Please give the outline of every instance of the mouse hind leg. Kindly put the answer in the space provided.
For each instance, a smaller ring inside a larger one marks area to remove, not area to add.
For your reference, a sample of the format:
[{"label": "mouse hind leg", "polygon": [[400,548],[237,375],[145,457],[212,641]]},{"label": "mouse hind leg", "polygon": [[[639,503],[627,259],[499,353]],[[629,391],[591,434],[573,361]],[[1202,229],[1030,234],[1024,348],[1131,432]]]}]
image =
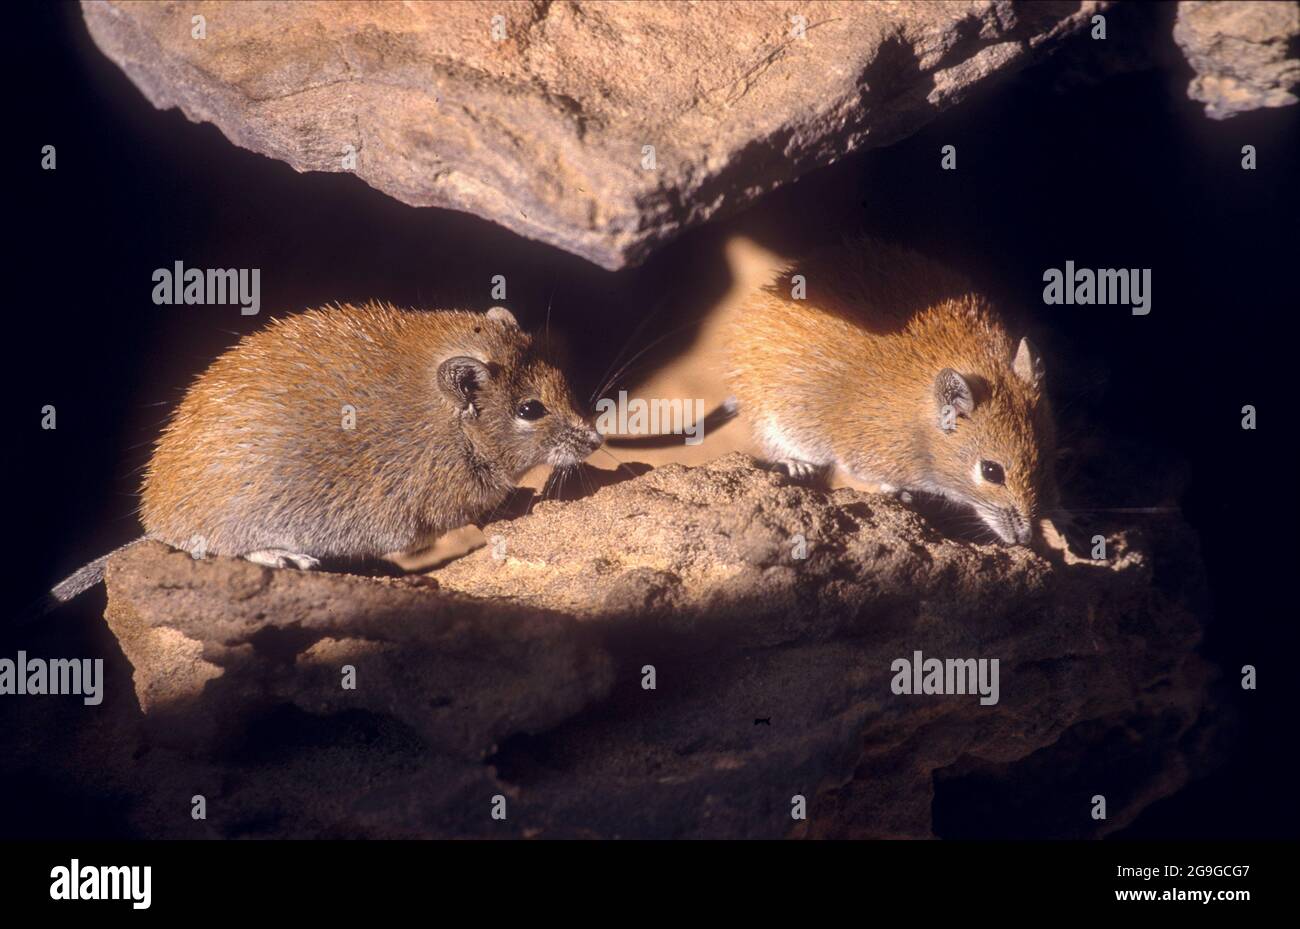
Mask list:
[{"label": "mouse hind leg", "polygon": [[292,566],[304,571],[316,569],[320,564],[320,560],[312,556],[280,549],[264,549],[246,553],[243,558],[253,563],[276,568],[286,568]]}]

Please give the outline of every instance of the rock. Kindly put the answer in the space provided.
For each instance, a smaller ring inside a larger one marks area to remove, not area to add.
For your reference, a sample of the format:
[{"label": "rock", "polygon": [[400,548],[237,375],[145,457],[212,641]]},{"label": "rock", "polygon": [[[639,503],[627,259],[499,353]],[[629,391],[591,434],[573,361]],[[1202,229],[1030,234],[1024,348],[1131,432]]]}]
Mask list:
[{"label": "rock", "polygon": [[[463,598],[399,581],[273,570],[235,559],[198,560],[157,543],[143,543],[120,554],[106,569],[110,599],[106,617],[134,671],[135,692],[155,739],[198,748],[224,739],[261,708],[283,702],[320,715],[356,710],[391,715],[440,751],[479,760],[507,736],[552,727],[608,693],[613,678],[606,654],[586,643],[571,619],[543,611]],[[355,669],[356,687],[343,687],[345,666]]]},{"label": "rock", "polygon": [[[1107,3],[919,2],[849,4],[816,0],[793,7],[742,2],[525,2],[466,0],[452,4],[290,4],[211,2],[198,6],[117,0],[83,0],[84,19],[95,42],[158,108],[179,107],[190,120],[213,122],[232,142],[305,171],[353,171],[370,185],[408,204],[468,211],[612,269],[636,262],[672,237],[857,149],[887,145],[915,131],[989,79],[1021,67],[1083,26]],[[205,38],[196,38],[191,14],[202,14]],[[501,17],[501,40],[493,40],[494,17]]]},{"label": "rock", "polygon": [[1206,115],[1219,120],[1258,108],[1287,106],[1297,103],[1296,89],[1300,84],[1300,57],[1297,53],[1297,41],[1300,37],[1300,4],[1293,2],[1204,2],[1200,0],[1184,0],[1178,4],[1174,37],[1196,74],[1188,88],[1189,97],[1205,104]]},{"label": "rock", "polygon": [[[1216,726],[1208,665],[1197,655],[1203,592],[1194,536],[1176,520],[1153,536],[1113,535],[1105,564],[947,537],[926,517],[888,496],[798,486],[734,453],[700,468],[667,465],[568,502],[538,501],[528,514],[484,526],[489,545],[437,571],[438,588],[408,587],[399,580],[274,570],[222,558],[199,561],[148,543],[119,554],[108,566],[109,621],[132,665],[144,717],[165,716],[163,748],[123,768],[122,780],[153,785],[132,812],[140,834],[192,835],[194,826],[165,806],[196,782],[210,784],[209,808],[224,811],[205,827],[222,836],[410,836],[873,837],[942,835],[951,795],[1008,796],[1039,804],[1034,818],[1053,822],[1055,835],[1095,836],[1122,826],[1206,765]],[[892,692],[895,659],[925,657],[999,659],[999,700],[984,706],[977,695],[902,695]],[[343,663],[358,667],[356,691],[338,686]],[[1108,819],[1092,821],[1090,797],[1107,795]],[[807,821],[790,818],[795,795],[807,798]],[[495,795],[509,804],[505,822],[488,815]],[[178,731],[189,735],[184,756],[169,753]],[[951,829],[989,829],[966,814]]]}]

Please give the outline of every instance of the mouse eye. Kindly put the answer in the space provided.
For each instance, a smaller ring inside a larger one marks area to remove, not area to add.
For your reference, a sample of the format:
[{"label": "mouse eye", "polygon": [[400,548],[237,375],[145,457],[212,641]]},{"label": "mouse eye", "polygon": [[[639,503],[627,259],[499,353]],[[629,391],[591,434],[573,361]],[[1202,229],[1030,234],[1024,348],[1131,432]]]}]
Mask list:
[{"label": "mouse eye", "polygon": [[541,401],[535,399],[532,399],[521,402],[518,407],[516,414],[518,418],[531,421],[539,419],[546,415],[547,411]]},{"label": "mouse eye", "polygon": [[980,473],[984,480],[990,483],[1002,485],[1005,481],[1005,476],[1003,468],[1000,464],[986,460],[980,462]]}]

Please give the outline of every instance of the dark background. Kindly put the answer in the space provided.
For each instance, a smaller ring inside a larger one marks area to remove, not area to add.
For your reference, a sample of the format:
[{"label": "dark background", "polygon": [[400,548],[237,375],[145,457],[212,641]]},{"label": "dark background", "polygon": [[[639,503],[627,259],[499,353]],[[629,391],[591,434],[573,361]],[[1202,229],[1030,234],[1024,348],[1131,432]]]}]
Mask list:
[{"label": "dark background", "polygon": [[[274,316],[329,302],[380,298],[402,305],[487,307],[492,274],[507,274],[511,306],[526,326],[539,326],[550,303],[552,328],[567,333],[576,352],[575,378],[592,389],[647,313],[658,313],[660,332],[712,304],[729,285],[721,248],[728,234],[742,231],[779,250],[868,228],[948,259],[984,285],[1041,343],[1062,417],[1086,434],[1096,424],[1154,480],[1105,488],[1093,507],[1176,504],[1197,530],[1209,578],[1212,620],[1202,652],[1225,671],[1224,709],[1237,717],[1224,766],[1145,812],[1121,837],[1276,837],[1297,835],[1293,568],[1296,464],[1286,435],[1294,433],[1295,243],[1300,144],[1295,107],[1211,122],[1182,93],[1190,74],[1171,44],[1168,6],[1133,21],[1160,67],[1080,82],[1075,64],[1092,51],[1081,45],[1002,83],[888,150],[858,154],[771,195],[746,213],[682,237],[639,268],[612,273],[464,214],[406,207],[344,174],[297,174],[285,165],[236,148],[215,129],[151,107],[123,74],[93,47],[75,4],[26,4],[11,13],[10,140],[3,150],[9,182],[5,394],[14,416],[3,483],[13,498],[3,604],[8,618],[77,566],[138,535],[135,491],[153,439],[188,382],[221,351]],[[97,796],[67,794],[28,772],[8,779],[0,799],[0,834],[112,835],[116,827]],[[1041,302],[1042,272],[1070,258],[1080,267],[1152,267],[1153,312],[1136,318],[1124,307],[1046,307]],[[244,318],[236,307],[154,306],[151,273],[178,260],[191,267],[261,267],[262,314]],[[98,589],[26,633],[0,632],[0,654],[95,655],[125,662],[102,621],[103,593]],[[1234,683],[1244,663],[1259,667],[1259,691],[1244,694]],[[937,171],[939,147],[957,145],[959,171]],[[1241,406],[1250,402],[1260,411],[1258,431],[1241,430]],[[959,812],[937,817],[940,834],[962,835]],[[1178,488],[1176,500],[1134,499],[1154,486]],[[1259,170],[1240,170],[1242,144],[1257,146]],[[40,170],[40,148],[57,146],[57,171]],[[39,429],[44,404],[58,409],[58,430]],[[1012,809],[1007,835],[1035,833]],[[0,732],[0,760],[5,740],[29,737],[19,728]]]}]

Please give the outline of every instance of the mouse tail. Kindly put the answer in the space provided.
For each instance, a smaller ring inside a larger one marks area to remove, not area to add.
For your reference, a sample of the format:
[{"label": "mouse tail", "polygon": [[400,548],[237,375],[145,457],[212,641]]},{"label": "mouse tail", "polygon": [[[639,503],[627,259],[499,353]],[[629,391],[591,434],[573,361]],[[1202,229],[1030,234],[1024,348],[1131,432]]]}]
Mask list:
[{"label": "mouse tail", "polygon": [[113,556],[146,540],[148,536],[141,536],[88,563],[54,586],[47,594],[31,606],[24,618],[33,619],[43,616],[103,581],[106,564]]},{"label": "mouse tail", "polygon": [[[612,437],[606,439],[606,444],[615,448],[625,448],[640,449],[669,447],[681,443],[683,437],[673,432],[653,435],[626,437]],[[706,435],[710,431],[718,428],[737,416],[739,412],[739,404],[735,397],[728,397],[701,420],[699,426],[701,435]]]}]

